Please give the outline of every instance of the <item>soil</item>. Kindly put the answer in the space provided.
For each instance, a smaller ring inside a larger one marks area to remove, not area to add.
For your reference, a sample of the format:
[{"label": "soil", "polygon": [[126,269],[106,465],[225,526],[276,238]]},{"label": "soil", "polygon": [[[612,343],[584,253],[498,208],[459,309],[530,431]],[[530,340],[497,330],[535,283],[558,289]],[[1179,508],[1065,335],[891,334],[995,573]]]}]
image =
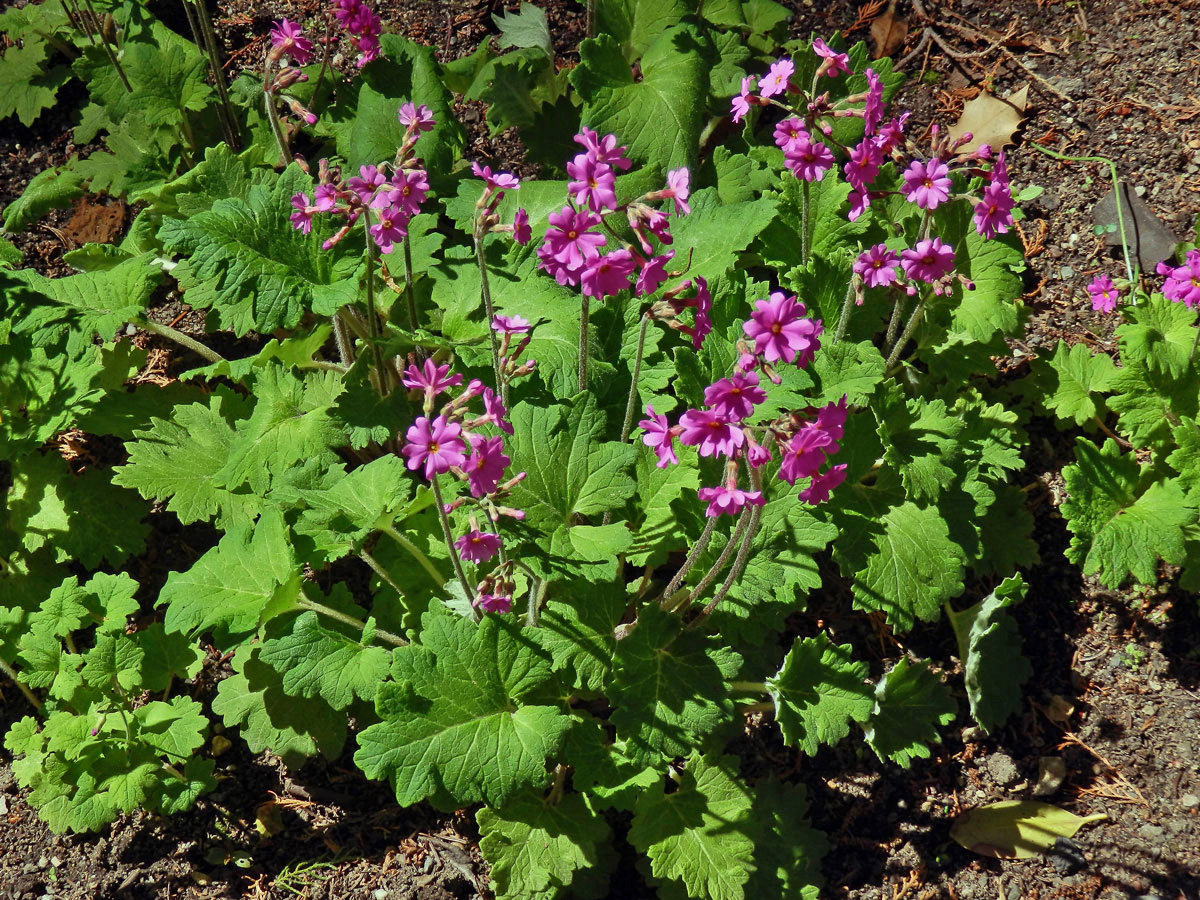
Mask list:
[{"label": "soil", "polygon": [[[1168,574],[1153,590],[1110,592],[1080,577],[1062,557],[1069,538],[1058,512],[1062,467],[1071,460],[1073,436],[1035,419],[1021,483],[1028,484],[1042,563],[1025,573],[1030,595],[1016,610],[1033,670],[1024,711],[996,734],[984,735],[963,716],[910,771],[882,764],[860,743],[848,740],[809,759],[783,745],[773,724],[751,715],[736,750],[750,779],[772,771],[808,786],[813,824],[830,835],[822,896],[874,900],[1200,898],[1200,607]],[[843,33],[870,41],[870,30],[898,33],[907,18],[907,37],[889,53],[912,77],[899,100],[921,125],[954,123],[964,103],[986,87],[1001,97],[1028,83],[1029,107],[1008,163],[1014,184],[1044,189],[1026,208],[1028,333],[1005,366],[1015,373],[1063,339],[1113,353],[1112,319],[1092,311],[1083,288],[1094,273],[1123,274],[1119,253],[1096,235],[1092,209],[1111,187],[1106,165],[1055,160],[1033,149],[1111,158],[1131,191],[1176,238],[1194,239],[1200,196],[1200,4],[1194,0],[1063,0],[953,0],[896,4],[795,1],[794,35]],[[255,758],[235,739],[218,757],[219,789],[188,815],[164,819],[142,814],[123,818],[96,836],[53,836],[37,818],[0,759],[0,900],[169,897],[458,898],[490,897],[471,809],[446,816],[424,806],[398,809],[386,785],[364,781],[348,757],[289,771],[269,755]],[[1009,863],[974,856],[949,840],[949,824],[960,811],[985,801],[1032,797],[1041,765],[1061,767],[1062,781],[1043,798],[1082,815],[1107,814],[1047,856]],[[434,47],[443,60],[463,56],[492,34],[497,3],[384,0],[378,6],[387,26]],[[0,203],[11,202],[38,171],[77,152],[69,130],[82,98],[67,88],[59,106],[28,128],[0,121]],[[62,253],[76,242],[114,236],[132,217],[118,201],[92,198],[54,213],[13,239],[39,271],[65,275]],[[254,57],[273,18],[314,14],[316,0],[227,0],[214,13],[233,71]],[[211,545],[215,536],[159,511],[141,573],[150,581]],[[876,672],[909,649],[951,664],[956,650],[948,627],[938,624],[892,640],[860,641],[877,647]],[[519,168],[522,147],[514,134],[488,138],[479,107],[467,103],[457,109],[473,133],[472,153]],[[583,29],[581,6],[563,0],[545,3],[560,60],[570,65]],[[839,637],[874,634],[872,623],[832,597],[817,596],[810,605]],[[610,897],[650,897],[626,846]],[[205,703],[229,665],[213,650],[192,694]],[[176,297],[166,296],[155,316],[190,331],[203,325]],[[0,728],[29,711],[10,690],[0,706]],[[176,28],[175,10],[156,2],[154,11]]]}]

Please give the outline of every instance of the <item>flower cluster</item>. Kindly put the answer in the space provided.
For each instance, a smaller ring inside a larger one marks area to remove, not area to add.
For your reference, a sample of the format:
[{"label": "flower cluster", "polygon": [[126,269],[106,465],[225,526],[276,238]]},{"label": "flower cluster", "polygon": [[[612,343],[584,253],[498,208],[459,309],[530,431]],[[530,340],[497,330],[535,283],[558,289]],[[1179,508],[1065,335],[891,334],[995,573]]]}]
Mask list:
[{"label": "flower cluster", "polygon": [[[601,136],[585,126],[574,138],[584,149],[567,163],[569,204],[549,216],[549,226],[538,250],[539,266],[563,285],[580,286],[583,294],[599,299],[632,287],[638,296],[645,297],[654,293],[673,274],[667,268],[675,253],[662,249],[673,242],[669,222],[670,215],[681,216],[689,213],[690,177],[687,167],[668,171],[666,187],[623,204],[618,201],[615,185],[617,171],[626,171],[632,166],[623,146],[618,147],[616,135]],[[602,253],[614,231],[605,234],[601,228],[607,215],[623,213],[636,241]],[[656,209],[648,204],[668,201],[668,209]],[[706,326],[697,320],[694,330],[706,330]],[[680,285],[679,293],[692,288]]]},{"label": "flower cluster", "polygon": [[335,0],[333,7],[333,15],[349,34],[351,43],[358,49],[359,54],[356,65],[360,68],[378,57],[380,51],[379,36],[381,32],[381,19],[363,0]]},{"label": "flower cluster", "polygon": [[388,253],[407,236],[408,223],[418,212],[429,190],[428,179],[421,160],[411,156],[420,133],[433,128],[433,118],[427,107],[404,103],[398,113],[399,121],[406,126],[405,139],[390,167],[390,179],[379,167],[368,165],[360,167],[359,175],[342,180],[338,170],[331,168],[321,159],[318,182],[312,198],[303,191],[290,197],[295,211],[289,216],[293,226],[305,234],[310,233],[314,216],[319,212],[343,217],[345,224],[322,245],[326,249],[338,243],[365,213],[370,218],[369,233],[381,252]]},{"label": "flower cluster", "polygon": [[914,247],[895,252],[882,243],[875,245],[860,253],[853,264],[853,272],[862,285],[868,288],[901,285],[910,295],[918,292],[917,281],[931,285],[935,294],[948,293],[956,281],[962,283],[969,291],[975,285],[963,275],[953,272],[955,257],[953,248],[938,237],[919,240]]},{"label": "flower cluster", "polygon": [[517,208],[512,224],[499,224],[496,209],[506,191],[520,189],[520,180],[510,173],[492,173],[490,166],[480,166],[477,162],[473,162],[471,168],[474,175],[485,182],[484,192],[477,204],[477,214],[475,222],[476,236],[480,238],[489,233],[510,233],[516,242],[522,246],[528,243],[532,236],[527,212],[522,208]]},{"label": "flower cluster", "polygon": [[[468,496],[460,496],[439,511],[443,516],[469,502],[492,524],[504,516],[522,520],[524,512],[500,503],[524,476],[524,472],[505,478],[511,459],[504,451],[504,436],[514,433],[505,405],[498,394],[478,380],[473,380],[438,408],[439,397],[462,385],[462,375],[450,372],[450,366],[427,358],[421,366],[412,363],[403,374],[402,384],[411,391],[420,393],[423,412],[407,430],[401,452],[410,471],[421,470],[425,478],[434,483],[439,476],[449,474],[467,485]],[[489,612],[507,612],[511,606],[511,570],[505,558],[502,538],[498,532],[480,530],[479,516],[472,512],[469,530],[453,542],[461,559],[478,565],[500,556],[501,566],[477,585],[474,605]],[[512,334],[528,334],[532,327],[517,316],[493,325],[504,334],[506,354]],[[509,356],[515,360],[528,342],[528,337]],[[470,408],[477,397],[483,407],[481,412]],[[485,434],[485,428],[495,429],[500,434]],[[533,367],[527,362],[525,368],[524,374]]]},{"label": "flower cluster", "polygon": [[1182,302],[1189,308],[1200,305],[1200,249],[1195,249],[1187,252],[1184,265],[1176,267],[1161,261],[1156,268],[1157,273],[1166,277],[1162,290],[1165,297],[1174,302]]},{"label": "flower cluster", "polygon": [[[725,475],[720,485],[700,488],[698,498],[708,503],[708,517],[737,513],[747,505],[764,505],[759,469],[772,459],[771,444],[777,445],[780,451],[779,478],[793,485],[803,477],[810,480],[798,497],[811,504],[822,503],[845,478],[845,464],[821,470],[829,457],[838,451],[847,411],[846,398],[811,414],[789,414],[766,424],[752,424],[755,409],[767,399],[759,371],[775,384],[781,381],[773,365],[782,361],[803,368],[813,361],[823,330],[821,321],[807,317],[804,304],[781,292],[774,292],[766,300],[759,300],[743,328],[746,340],[738,342],[739,358],[731,375],[716,381],[704,389],[705,408],[685,410],[675,426],[647,405],[647,418],[640,421],[643,443],[655,451],[660,469],[678,462],[673,440],[696,448],[700,457],[727,457]],[[752,490],[739,488],[739,464],[743,459],[751,476]]]}]

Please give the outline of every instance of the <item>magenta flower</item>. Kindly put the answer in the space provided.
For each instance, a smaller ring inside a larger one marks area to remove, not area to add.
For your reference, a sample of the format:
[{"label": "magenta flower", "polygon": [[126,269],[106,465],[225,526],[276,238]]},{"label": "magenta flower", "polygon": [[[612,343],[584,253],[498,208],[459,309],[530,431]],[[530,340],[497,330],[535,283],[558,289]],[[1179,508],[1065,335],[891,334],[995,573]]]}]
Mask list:
[{"label": "magenta flower", "polygon": [[499,395],[489,387],[484,387],[482,391],[482,397],[485,413],[484,420],[495,425],[507,434],[512,435],[515,429],[507,419],[508,411]]},{"label": "magenta flower", "polygon": [[790,148],[784,149],[785,163],[797,178],[806,181],[820,181],[827,170],[831,168],[834,162],[832,153],[827,146],[820,142],[814,142],[805,137],[798,139]]},{"label": "magenta flower", "polygon": [[[819,411],[813,427],[827,434],[833,442],[840,442],[843,436],[845,423],[847,416],[847,394],[843,396],[838,402],[828,404]],[[828,452],[837,452],[835,448]]]},{"label": "magenta flower", "polygon": [[553,259],[572,271],[581,270],[587,261],[597,256],[606,239],[604,235],[588,230],[600,223],[600,217],[589,211],[576,211],[566,205],[559,213],[551,213],[548,219],[549,226],[546,232],[543,247]]},{"label": "magenta flower", "polygon": [[472,172],[475,176],[483,179],[492,190],[500,192],[507,190],[517,190],[521,186],[518,178],[509,173],[498,173],[493,174],[489,166],[480,167],[477,162],[473,162],[471,166]]},{"label": "magenta flower", "polygon": [[899,256],[881,243],[869,248],[858,256],[853,265],[853,271],[862,277],[866,287],[886,287],[896,282],[898,277]]},{"label": "magenta flower", "polygon": [[839,448],[827,432],[809,423],[784,443],[781,443],[781,464],[778,477],[792,485],[801,478],[815,476],[824,463],[829,452],[835,452]]},{"label": "magenta flower", "polygon": [[754,373],[735,372],[732,376],[718,380],[705,389],[705,402],[717,416],[730,420],[741,421],[752,414],[755,406],[766,400],[766,393],[759,385],[759,377]]},{"label": "magenta flower", "polygon": [[901,266],[907,277],[933,283],[948,274],[954,267],[954,249],[936,237],[919,241],[915,247],[901,251]]},{"label": "magenta flower", "polygon": [[327,212],[334,208],[338,199],[338,192],[335,186],[328,184],[323,184],[316,187],[314,193],[314,205],[318,211]]},{"label": "magenta flower", "polygon": [[663,244],[669,244],[673,243],[673,238],[669,230],[669,219],[664,213],[658,210],[650,210],[646,218],[646,226],[659,242]]},{"label": "magenta flower", "polygon": [[1096,276],[1087,287],[1093,310],[1098,312],[1109,313],[1115,309],[1120,296],[1120,292],[1110,278],[1106,275],[1101,274]]},{"label": "magenta flower", "polygon": [[492,327],[495,331],[506,334],[516,334],[529,332],[533,326],[524,318],[518,315],[508,316],[497,314],[493,316]]},{"label": "magenta flower", "polygon": [[1161,261],[1156,268],[1157,273],[1166,277],[1162,290],[1165,297],[1173,302],[1182,302],[1189,308],[1200,305],[1200,250],[1189,250],[1186,255],[1184,265],[1175,267]]},{"label": "magenta flower", "polygon": [[638,296],[645,297],[655,292],[667,278],[666,266],[674,256],[674,251],[669,251],[664,255],[653,256],[641,266],[635,284],[635,289]]},{"label": "magenta flower", "polygon": [[740,93],[732,98],[732,121],[737,124],[749,111],[752,101],[752,93],[755,88],[756,82],[755,77],[742,77]]},{"label": "magenta flower", "polygon": [[567,163],[567,172],[569,177],[568,192],[577,204],[587,207],[597,213],[615,209],[617,205],[615,189],[615,174],[609,165],[598,161],[586,152],[575,156],[572,161]]},{"label": "magenta flower", "polygon": [[630,278],[635,267],[635,262],[629,250],[620,248],[606,255],[597,255],[586,264],[580,276],[582,293],[598,299],[616,294],[630,286]]},{"label": "magenta flower", "polygon": [[480,594],[473,603],[474,607],[489,613],[505,614],[511,611],[513,601],[511,596],[502,594]]},{"label": "magenta flower", "polygon": [[880,128],[876,137],[880,144],[881,153],[887,154],[904,141],[904,129],[911,112],[905,112],[898,118],[894,118]]},{"label": "magenta flower", "polygon": [[690,194],[690,173],[686,166],[681,168],[667,171],[667,189],[661,192],[665,199],[674,199],[674,211],[676,216],[681,216],[690,213],[690,207],[686,202]]},{"label": "magenta flower", "polygon": [[400,124],[415,132],[424,132],[431,131],[434,127],[435,121],[431,111],[424,104],[418,105],[411,102],[406,102],[398,109],[398,119]]},{"label": "magenta flower", "polygon": [[307,235],[311,232],[313,214],[318,211],[318,207],[310,205],[308,195],[302,192],[294,195],[290,198],[290,202],[296,211],[288,216],[294,228]]},{"label": "magenta flower", "polygon": [[531,239],[531,229],[529,223],[529,216],[525,209],[519,207],[515,212],[512,226],[514,240],[520,245],[525,246]]},{"label": "magenta flower", "polygon": [[649,418],[641,420],[637,423],[644,431],[642,438],[644,444],[655,451],[657,458],[657,467],[665,468],[669,465],[679,463],[673,447],[671,428],[665,415],[655,413],[652,405],[646,405],[645,411]]},{"label": "magenta flower", "polygon": [[461,384],[463,376],[457,373],[450,375],[450,364],[437,365],[432,358],[427,358],[419,370],[415,364],[410,364],[403,374],[401,383],[406,387],[413,390],[422,390],[431,399],[441,393]]},{"label": "magenta flower", "polygon": [[700,456],[713,456],[717,454],[723,454],[732,458],[735,453],[745,442],[745,435],[741,428],[724,417],[709,410],[688,410],[679,418],[682,429],[679,438],[682,444],[690,446],[698,446]]},{"label": "magenta flower", "polygon": [[883,99],[883,87],[881,79],[871,68],[867,68],[864,73],[868,83],[868,89],[863,111],[864,119],[865,134],[869,136],[874,134],[876,129],[882,120],[884,110]]},{"label": "magenta flower", "polygon": [[365,165],[360,168],[360,175],[351,177],[346,183],[347,187],[356,193],[364,204],[370,203],[374,197],[376,189],[385,184],[388,179],[373,165]]},{"label": "magenta flower", "polygon": [[792,146],[801,139],[809,140],[809,134],[799,117],[791,116],[778,123],[774,130],[774,140],[776,145],[786,152]]},{"label": "magenta flower", "polygon": [[410,217],[417,215],[420,210],[420,204],[425,200],[429,187],[425,171],[418,170],[402,170],[395,173],[391,180],[391,189],[386,196],[392,204],[398,205],[404,214]]},{"label": "magenta flower", "polygon": [[847,180],[853,188],[859,191],[865,191],[868,185],[878,176],[883,160],[883,155],[877,143],[872,138],[864,138],[857,146],[850,151],[849,158],[844,167]]},{"label": "magenta flower", "polygon": [[840,464],[832,467],[823,474],[814,475],[808,487],[800,491],[799,499],[804,502],[815,505],[825,502],[829,499],[831,492],[845,481],[847,464]]},{"label": "magenta flower", "polygon": [[978,233],[987,238],[992,238],[997,234],[1007,233],[1009,226],[1013,224],[1012,211],[1015,205],[1009,186],[1005,183],[991,183],[984,189],[981,200],[974,208],[973,220]]},{"label": "magenta flower", "polygon": [[601,138],[596,131],[583,126],[580,133],[574,136],[574,140],[585,148],[594,160],[625,171],[629,169],[633,163],[624,156],[626,150],[626,146],[616,147],[616,136],[610,133]]},{"label": "magenta flower", "polygon": [[424,465],[425,477],[431,480],[435,475],[447,472],[451,467],[464,465],[466,448],[461,437],[462,427],[458,422],[448,422],[444,416],[439,415],[432,422],[425,416],[419,416],[406,432],[407,443],[400,452],[408,458],[407,467],[414,471]]},{"label": "magenta flower", "polygon": [[770,67],[767,75],[762,81],[759,88],[761,97],[767,98],[787,91],[789,80],[794,72],[794,64],[790,59],[784,58],[773,63]]},{"label": "magenta flower", "polygon": [[733,515],[739,512],[747,504],[758,506],[763,506],[766,502],[760,491],[745,491],[740,489],[735,484],[701,488],[698,492],[699,500],[708,501],[706,515],[713,518],[725,514]]},{"label": "magenta flower", "polygon": [[743,329],[747,337],[754,340],[756,351],[770,363],[783,359],[790,364],[794,359],[801,368],[810,363],[814,352],[821,346],[818,339],[823,330],[823,324],[818,320],[805,318],[806,308],[803,304],[781,292],[772,292],[769,299],[756,301],[750,320],[744,324]]},{"label": "magenta flower", "polygon": [[494,557],[499,551],[501,544],[500,538],[497,534],[482,532],[476,529],[472,529],[453,542],[462,559],[477,564],[485,562]]},{"label": "magenta flower", "polygon": [[384,195],[379,195],[370,206],[377,208],[377,223],[370,226],[369,231],[382,253],[391,253],[396,242],[402,242],[407,234],[407,226],[410,216],[399,206],[391,204]]},{"label": "magenta flower", "polygon": [[840,53],[833,50],[822,40],[818,38],[813,41],[812,49],[823,61],[818,70],[818,74],[822,73],[832,78],[841,73],[850,73],[848,56],[844,53]]},{"label": "magenta flower", "polygon": [[939,204],[948,200],[952,183],[948,175],[948,167],[940,159],[934,158],[923,162],[918,160],[913,162],[903,175],[905,196],[909,201],[915,203],[920,209],[931,210],[935,209]]},{"label": "magenta flower", "polygon": [[853,222],[857,220],[865,210],[871,206],[871,197],[869,192],[864,190],[855,190],[847,197],[850,207],[847,215],[848,221]]},{"label": "magenta flower", "polygon": [[711,295],[707,286],[707,280],[701,276],[695,278],[697,289],[697,295],[695,299],[695,322],[692,333],[694,348],[698,350],[702,346],[705,336],[712,331],[711,313],[712,307]]},{"label": "magenta flower", "polygon": [[301,26],[298,23],[284,19],[273,23],[270,33],[270,39],[273,47],[280,55],[287,54],[299,65],[307,65],[310,60],[313,47],[312,42],[304,36]]},{"label": "magenta flower", "polygon": [[488,437],[472,434],[470,440],[473,452],[463,467],[467,474],[470,490],[473,496],[482,497],[494,491],[511,460],[503,451],[503,440],[500,436]]}]

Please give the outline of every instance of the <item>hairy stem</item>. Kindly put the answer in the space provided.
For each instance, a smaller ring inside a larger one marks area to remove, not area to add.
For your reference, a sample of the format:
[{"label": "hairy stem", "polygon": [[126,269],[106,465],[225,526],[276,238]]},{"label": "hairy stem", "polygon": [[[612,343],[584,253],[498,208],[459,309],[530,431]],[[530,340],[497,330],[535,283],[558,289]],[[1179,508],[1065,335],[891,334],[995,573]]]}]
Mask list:
[{"label": "hairy stem", "polygon": [[60,4],[69,21],[85,34],[90,44],[95,45],[96,39],[91,30],[87,25],[81,12],[75,0],[71,1],[71,9],[64,0],[60,0]]},{"label": "hairy stem", "polygon": [[375,303],[374,284],[377,263],[375,242],[370,232],[372,217],[370,207],[364,207],[363,215],[367,265],[366,282],[366,295],[368,340],[374,357],[378,389],[381,396],[386,396],[390,391],[391,384],[388,371],[385,366],[383,352],[378,340],[381,333],[379,318]]},{"label": "hairy stem", "polygon": [[339,313],[335,312],[331,319],[332,330],[340,361],[342,366],[347,368],[353,364],[353,351],[347,336],[345,324]]},{"label": "hairy stem", "polygon": [[919,324],[925,305],[927,295],[923,295],[916,306],[903,331],[895,343],[885,364],[885,373],[889,371],[897,361],[904,347]]},{"label": "hairy stem", "polygon": [[406,233],[403,242],[403,253],[405,284],[405,293],[409,323],[409,330],[415,332],[418,326],[418,317],[413,286],[413,271],[410,238]]},{"label": "hairy stem", "polygon": [[762,515],[762,507],[754,506],[751,511],[751,517],[732,567],[721,586],[712,599],[704,608],[697,620],[692,623],[690,627],[695,627],[713,611],[723,598],[727,595],[733,584],[741,575],[747,563],[752,543],[757,533]]},{"label": "hairy stem", "polygon": [[688,573],[707,546],[715,529],[717,521],[716,517],[711,517],[686,558],[684,563],[665,589],[659,601],[665,607],[666,603],[679,588]]},{"label": "hairy stem", "polygon": [[487,270],[487,265],[483,242],[483,235],[479,234],[477,229],[474,239],[476,259],[480,271],[481,281],[481,297],[484,303],[487,320],[486,325],[489,338],[496,389],[507,408],[508,402],[508,387],[502,377],[499,355],[499,346],[495,330],[492,325],[494,316],[494,312]]},{"label": "hairy stem", "polygon": [[624,443],[627,439],[632,428],[638,394],[638,386],[643,358],[645,341],[650,318],[648,314],[643,315],[639,333],[630,389],[627,401],[625,415],[619,442]]},{"label": "hairy stem", "polygon": [[588,371],[588,348],[589,298],[588,294],[583,294],[581,306],[578,369],[578,391],[586,391]]},{"label": "hairy stem", "polygon": [[[366,623],[361,620],[320,603],[309,599],[302,589],[297,604],[301,608],[312,611],[347,625],[360,631],[365,628]],[[375,632],[377,637],[395,646],[407,646],[409,642],[405,639],[386,630],[376,628]]]},{"label": "hairy stem", "polygon": [[389,524],[381,526],[380,530],[391,538],[411,555],[417,562],[433,579],[438,586],[444,585],[446,580],[442,574],[423,551],[393,526]]},{"label": "hairy stem", "polygon": [[19,678],[15,669],[10,666],[7,662],[0,658],[0,672],[9,678],[35,709],[40,713],[44,711],[44,705]]},{"label": "hairy stem", "polygon": [[145,319],[142,324],[146,329],[170,340],[194,352],[198,355],[212,363],[224,362],[225,358],[215,351],[209,348],[187,335],[167,325],[160,324],[149,319]]},{"label": "hairy stem", "polygon": [[801,184],[802,188],[802,261],[806,266],[809,260],[811,240],[810,189],[810,183],[806,180],[802,180]]},{"label": "hairy stem", "polygon": [[743,541],[743,536],[747,533],[753,514],[759,507],[746,506],[740,513],[733,532],[718,558],[710,569],[679,605],[679,609],[685,609],[691,604],[692,600],[702,595],[721,572],[735,551],[740,551]]},{"label": "hairy stem", "polygon": [[240,151],[241,143],[222,65],[220,55],[211,21],[204,0],[182,0],[187,15],[197,43],[205,53],[212,76],[214,87],[218,96],[218,116],[226,143],[235,151]]},{"label": "hairy stem", "polygon": [[547,582],[538,577],[534,577],[530,587],[528,605],[526,616],[526,625],[530,627],[536,627],[538,623],[538,615],[545,593],[547,586]]},{"label": "hairy stem", "polygon": [[439,478],[436,474],[430,479],[433,490],[445,541],[457,577],[468,601],[473,600],[474,592],[469,583],[462,567],[457,548],[455,547],[448,516],[443,499]]},{"label": "hairy stem", "polygon": [[754,693],[760,694],[768,692],[768,688],[765,682],[741,681],[733,681],[729,683],[730,689],[737,692]]},{"label": "hairy stem", "polygon": [[901,290],[897,290],[892,312],[887,329],[884,342],[884,347],[891,347],[899,331],[900,323],[907,295]]},{"label": "hairy stem", "polygon": [[263,93],[264,109],[274,137],[280,152],[280,166],[286,166],[290,160],[290,153],[274,101],[274,95],[269,91],[264,89]]},{"label": "hairy stem", "polygon": [[855,290],[854,279],[848,284],[846,295],[839,317],[837,326],[834,334],[832,343],[836,344],[843,339],[848,328],[849,323],[854,306]]},{"label": "hairy stem", "polygon": [[131,84],[114,51],[105,38],[101,24],[102,20],[97,14],[90,0],[84,0],[89,12],[99,31],[100,42],[119,77],[127,93],[132,93]]}]

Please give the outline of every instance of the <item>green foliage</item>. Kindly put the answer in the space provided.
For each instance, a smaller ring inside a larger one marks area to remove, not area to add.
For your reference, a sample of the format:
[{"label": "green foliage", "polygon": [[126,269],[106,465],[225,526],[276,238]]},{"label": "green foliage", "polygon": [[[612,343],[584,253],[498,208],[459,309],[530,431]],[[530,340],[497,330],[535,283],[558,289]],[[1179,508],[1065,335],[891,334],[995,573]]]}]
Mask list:
[{"label": "green foliage", "polygon": [[875,705],[868,723],[864,728],[866,739],[878,756],[908,768],[913,759],[930,757],[928,743],[938,740],[937,726],[949,726],[955,718],[957,706],[949,691],[926,664],[912,665],[904,657],[876,684]]},{"label": "green foliage", "polygon": [[776,718],[786,743],[801,748],[809,755],[815,755],[820,744],[834,744],[849,734],[851,722],[864,723],[872,713],[871,688],[865,683],[867,664],[851,660],[852,648],[848,645],[835,645],[824,635],[795,642],[778,673],[766,682],[776,708]]}]

